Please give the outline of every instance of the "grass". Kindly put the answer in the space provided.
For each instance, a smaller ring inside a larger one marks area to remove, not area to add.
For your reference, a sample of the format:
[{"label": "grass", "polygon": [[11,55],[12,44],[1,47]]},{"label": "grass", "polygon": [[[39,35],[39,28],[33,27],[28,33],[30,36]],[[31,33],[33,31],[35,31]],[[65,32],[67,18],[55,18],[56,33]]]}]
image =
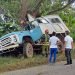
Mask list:
[{"label": "grass", "polygon": [[[25,58],[25,60],[22,56],[22,58],[8,57],[0,57],[0,73],[3,72],[10,71],[18,69],[28,68],[29,67],[36,66],[44,64],[47,64],[48,62],[48,58],[44,57],[41,55],[36,55],[32,58]],[[58,53],[57,56],[57,61],[60,61],[63,60],[61,61],[65,60],[65,56],[64,53]],[[74,60],[75,56],[75,50],[73,50],[72,53],[72,57]]]},{"label": "grass", "polygon": [[47,62],[47,58],[45,58],[40,55],[38,56],[36,56],[32,58],[27,58],[23,59],[25,58],[21,58],[7,57],[0,57],[0,72],[10,71],[18,69],[26,68],[39,65],[44,64],[48,63]]}]

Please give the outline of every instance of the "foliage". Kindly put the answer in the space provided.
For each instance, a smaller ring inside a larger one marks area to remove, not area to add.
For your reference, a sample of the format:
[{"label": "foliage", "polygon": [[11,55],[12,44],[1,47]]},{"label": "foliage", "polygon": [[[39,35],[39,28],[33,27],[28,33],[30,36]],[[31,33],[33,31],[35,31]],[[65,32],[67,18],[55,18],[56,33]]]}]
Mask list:
[{"label": "foliage", "polygon": [[9,13],[13,16],[11,17],[18,18],[20,9],[20,0],[1,0],[0,3],[0,7],[4,9],[5,11],[5,13]]},{"label": "foliage", "polygon": [[[15,18],[17,22],[19,17],[20,17],[21,5],[21,0],[1,0],[0,2],[0,6],[3,10],[4,9],[5,14],[9,15],[9,17],[10,15],[12,19]],[[51,14],[56,14],[60,15],[60,16],[66,24],[70,30],[71,32],[71,34],[75,40],[75,38],[74,34],[75,30],[74,27],[75,29],[75,17],[74,19],[75,12],[74,8],[71,8],[71,6],[68,6],[68,7],[60,11],[58,11]],[[53,10],[60,8],[64,6],[64,1],[67,2],[71,0],[44,0],[41,4],[40,8],[39,9],[39,10],[41,14],[41,15],[45,16],[43,15],[49,15],[47,13]],[[10,32],[15,31],[19,29],[19,25],[15,25],[15,23],[12,28],[12,26],[13,22],[8,22],[10,23],[4,24],[0,23],[0,36],[3,34],[9,33]],[[27,0],[29,10],[30,8],[32,11],[40,0]]]},{"label": "foliage", "polygon": [[4,35],[8,33],[12,32],[12,29],[14,31],[18,31],[18,25],[15,23],[9,22],[11,23],[0,23],[0,36]]},{"label": "foliage", "polygon": [[[51,14],[56,14],[60,15],[60,16],[63,20],[65,24],[66,24],[69,29],[71,33],[71,35],[75,41],[75,34],[74,36],[75,32],[75,19],[74,14],[75,16],[75,12],[74,8],[73,8],[70,6],[68,6],[68,7],[60,11],[58,11]],[[55,0],[57,1],[52,4],[50,4],[49,0],[45,0],[44,3],[41,4],[40,11],[42,14],[43,15],[47,15],[47,13],[53,10],[60,8],[64,6],[60,0]],[[64,1],[65,0],[63,0],[63,1]],[[68,1],[69,0],[67,0],[67,1]]]},{"label": "foliage", "polygon": [[[0,11],[2,8],[4,16],[5,17],[6,16],[10,19],[6,22],[1,22],[0,20],[0,36],[4,35],[13,31],[18,31],[19,27],[18,22],[17,24],[19,16],[20,4],[19,5],[20,1],[19,3],[20,0],[1,0],[0,3],[0,8],[1,6]],[[0,17],[1,19],[1,15]]]},{"label": "foliage", "polygon": [[40,10],[39,10],[42,15],[47,15],[47,14],[49,11],[51,7],[50,6],[50,1],[46,0],[42,3],[41,4]]},{"label": "foliage", "polygon": [[74,12],[71,8],[67,8],[69,9],[66,9],[63,11],[59,13],[59,14],[63,20],[65,24],[66,24],[69,29],[71,33],[71,35],[75,41],[75,34],[74,36],[75,32],[75,19],[74,14],[75,16],[75,10]]}]

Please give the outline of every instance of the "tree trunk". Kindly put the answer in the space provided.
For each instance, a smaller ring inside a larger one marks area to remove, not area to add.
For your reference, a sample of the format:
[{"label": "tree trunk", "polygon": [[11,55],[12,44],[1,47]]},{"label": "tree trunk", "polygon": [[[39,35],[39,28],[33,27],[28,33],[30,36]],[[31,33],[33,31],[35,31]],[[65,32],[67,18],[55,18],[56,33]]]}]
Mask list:
[{"label": "tree trunk", "polygon": [[28,0],[21,0],[21,6],[20,15],[20,19],[24,19],[28,8]]}]

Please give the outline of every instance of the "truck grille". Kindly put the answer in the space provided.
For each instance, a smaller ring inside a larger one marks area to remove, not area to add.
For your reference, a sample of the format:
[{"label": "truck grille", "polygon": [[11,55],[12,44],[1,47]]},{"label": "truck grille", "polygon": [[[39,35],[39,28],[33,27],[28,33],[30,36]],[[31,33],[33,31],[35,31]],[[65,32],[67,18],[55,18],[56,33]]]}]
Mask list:
[{"label": "truck grille", "polygon": [[1,45],[4,46],[10,45],[12,40],[10,37],[8,37],[2,40],[1,41]]}]

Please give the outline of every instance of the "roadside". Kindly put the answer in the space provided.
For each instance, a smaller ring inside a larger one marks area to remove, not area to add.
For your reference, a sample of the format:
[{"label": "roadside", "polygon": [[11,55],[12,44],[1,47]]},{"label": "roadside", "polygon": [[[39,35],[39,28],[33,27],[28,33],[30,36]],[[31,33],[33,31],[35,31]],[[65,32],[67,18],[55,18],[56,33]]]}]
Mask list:
[{"label": "roadside", "polygon": [[0,74],[1,75],[75,75],[75,60],[74,58],[73,63],[72,65],[63,65],[67,62],[64,61],[58,62],[54,64],[50,64],[39,66],[34,67],[25,69],[18,70],[14,71],[6,72],[2,74]]},{"label": "roadside", "polygon": [[[26,59],[22,58],[8,57],[0,57],[0,73],[6,72],[13,71],[17,70],[30,68],[35,66],[39,66],[43,65],[48,64],[48,58],[45,57],[41,55],[36,55],[32,58],[24,58]],[[61,52],[57,54],[57,62],[65,61],[65,56],[64,51],[62,54]],[[75,50],[72,50],[72,59],[75,59]]]}]

